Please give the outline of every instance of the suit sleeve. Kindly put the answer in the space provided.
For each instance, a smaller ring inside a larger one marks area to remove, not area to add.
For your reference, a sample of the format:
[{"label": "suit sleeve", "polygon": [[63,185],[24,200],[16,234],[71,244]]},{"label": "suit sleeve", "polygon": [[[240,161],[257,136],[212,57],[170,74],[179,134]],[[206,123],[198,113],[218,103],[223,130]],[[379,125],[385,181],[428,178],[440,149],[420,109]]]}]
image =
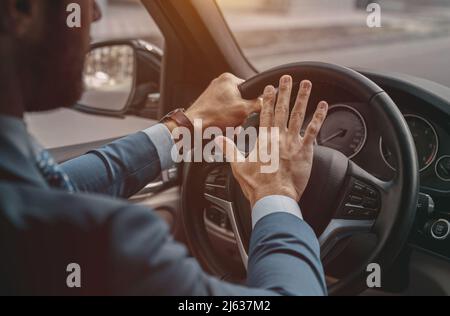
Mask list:
[{"label": "suit sleeve", "polygon": [[124,138],[116,141],[102,148],[88,152],[87,154],[69,161],[60,166],[67,174],[75,186],[78,192],[93,193],[103,194],[116,197],[127,198],[131,197],[160,175],[162,170],[166,170],[173,165],[170,154],[173,143],[170,133],[164,125],[158,124],[147,130]]},{"label": "suit sleeve", "polygon": [[272,214],[259,221],[253,233],[251,245],[248,284],[243,286],[227,283],[205,273],[194,258],[190,257],[184,247],[173,240],[166,225],[145,209],[137,206],[133,212],[128,211],[120,212],[112,223],[111,230],[114,265],[111,279],[115,281],[110,287],[116,289],[115,294],[124,295],[199,296],[267,296],[290,295],[326,295],[326,289],[323,279],[323,272],[320,262],[318,242],[312,230],[303,222],[287,213]]},{"label": "suit sleeve", "polygon": [[284,295],[309,296],[318,296],[327,295],[327,290],[324,273],[321,261],[319,243],[311,227],[305,222],[294,215],[278,211],[263,218],[257,223],[253,232],[250,245],[248,271],[248,285],[252,287],[261,287],[268,288]]}]

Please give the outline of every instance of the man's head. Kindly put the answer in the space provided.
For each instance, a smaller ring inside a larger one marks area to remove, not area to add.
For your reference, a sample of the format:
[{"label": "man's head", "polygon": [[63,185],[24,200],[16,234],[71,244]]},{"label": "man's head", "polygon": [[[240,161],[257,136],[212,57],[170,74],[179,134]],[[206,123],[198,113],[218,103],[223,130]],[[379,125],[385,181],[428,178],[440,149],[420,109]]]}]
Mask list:
[{"label": "man's head", "polygon": [[[82,92],[82,75],[85,56],[89,48],[90,36],[90,24],[100,18],[99,9],[94,0],[0,0],[0,7],[0,79],[0,85],[15,82],[14,93],[19,93],[20,105],[0,104],[0,109],[10,106],[22,106],[21,111],[40,111],[71,106],[78,100]],[[80,4],[80,12],[81,28],[70,28],[67,23],[68,18],[71,12],[67,12],[68,5],[73,3]],[[8,93],[0,88],[0,94]]]}]

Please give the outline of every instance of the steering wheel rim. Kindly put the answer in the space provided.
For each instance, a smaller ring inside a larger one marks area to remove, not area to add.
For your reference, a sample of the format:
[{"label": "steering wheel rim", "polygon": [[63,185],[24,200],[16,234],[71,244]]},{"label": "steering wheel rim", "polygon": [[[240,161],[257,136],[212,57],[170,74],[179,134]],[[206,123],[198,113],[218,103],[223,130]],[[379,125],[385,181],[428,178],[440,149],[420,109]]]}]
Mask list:
[{"label": "steering wheel rim", "polygon": [[[386,138],[397,160],[397,174],[391,181],[381,181],[358,166],[339,152],[321,147],[316,147],[311,181],[300,204],[303,212],[307,209],[319,208],[333,214],[328,225],[317,230],[323,253],[332,251],[339,241],[350,234],[366,232],[367,230],[376,235],[377,243],[363,264],[359,265],[354,271],[330,286],[328,291],[332,295],[346,295],[357,294],[365,289],[365,279],[367,264],[378,263],[384,271],[390,266],[398,255],[406,241],[414,221],[419,189],[419,171],[414,142],[403,116],[391,98],[377,85],[366,77],[348,68],[330,64],[314,62],[303,62],[281,66],[262,73],[245,82],[239,88],[244,99],[253,99],[258,98],[266,85],[277,85],[280,77],[287,74],[293,77],[294,83],[307,79],[316,82],[325,82],[338,85],[347,91],[351,91],[365,102],[377,116],[383,129],[391,133],[391,138]],[[199,238],[199,227],[203,224],[193,222],[191,201],[193,192],[192,175],[205,167],[201,165],[187,163],[184,167],[182,193],[182,213],[189,244],[195,256],[206,266],[211,268],[211,254],[205,254],[206,242],[204,236]],[[241,215],[251,213],[241,209],[246,207],[240,189],[231,176],[227,185],[229,192],[238,201],[229,201],[209,195],[205,195],[207,201],[221,207],[228,214],[245,267],[246,265],[246,245],[249,239],[248,219],[242,219]],[[365,185],[364,192],[375,191],[379,209],[376,213],[372,212],[368,220],[353,220],[338,214],[346,204],[346,199],[355,187],[355,183]],[[319,196],[330,196],[328,205],[324,204],[326,200]],[[340,210],[332,211],[333,206]],[[307,214],[304,219],[309,223]],[[310,221],[315,222],[312,215]]]}]

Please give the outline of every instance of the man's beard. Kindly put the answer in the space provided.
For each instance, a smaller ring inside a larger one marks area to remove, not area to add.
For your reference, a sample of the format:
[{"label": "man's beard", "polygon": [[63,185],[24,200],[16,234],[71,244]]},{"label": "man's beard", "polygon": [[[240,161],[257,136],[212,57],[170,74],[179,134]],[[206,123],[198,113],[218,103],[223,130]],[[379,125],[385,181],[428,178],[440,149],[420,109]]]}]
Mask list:
[{"label": "man's beard", "polygon": [[56,58],[52,58],[44,53],[33,58],[33,62],[28,64],[28,79],[24,79],[23,89],[28,92],[24,99],[26,112],[34,112],[45,111],[63,107],[71,107],[80,99],[83,89],[82,72],[83,74],[83,60],[74,60],[72,59],[64,60],[63,56],[53,56]]},{"label": "man's beard", "polygon": [[34,112],[45,111],[63,107],[72,107],[80,98],[83,91],[83,76],[84,62],[86,54],[86,40],[81,29],[69,29],[65,24],[64,14],[62,17],[48,16],[56,22],[48,27],[44,39],[27,45],[29,47],[21,47],[17,53],[17,62],[21,63],[19,67],[21,71],[22,90],[24,94],[24,104],[26,112]]}]

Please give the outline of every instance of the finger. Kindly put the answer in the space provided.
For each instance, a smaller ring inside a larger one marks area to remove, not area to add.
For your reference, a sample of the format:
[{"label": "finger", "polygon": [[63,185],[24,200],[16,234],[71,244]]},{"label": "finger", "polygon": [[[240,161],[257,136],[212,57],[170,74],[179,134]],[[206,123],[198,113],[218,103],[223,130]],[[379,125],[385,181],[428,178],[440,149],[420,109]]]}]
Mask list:
[{"label": "finger", "polygon": [[292,111],[289,126],[289,131],[290,133],[298,135],[300,132],[304,122],[306,111],[308,104],[312,88],[312,84],[309,80],[304,80],[300,85],[299,93],[298,94],[295,105]]},{"label": "finger", "polygon": [[304,145],[308,146],[312,146],[318,135],[322,126],[324,121],[325,121],[328,110],[328,106],[327,102],[323,101],[321,101],[318,106],[314,115],[314,116],[305,133],[304,140]]},{"label": "finger", "polygon": [[260,127],[273,127],[274,113],[275,93],[276,89],[272,86],[267,86],[264,91],[263,99],[263,103],[260,118]]},{"label": "finger", "polygon": [[283,129],[287,128],[287,123],[289,115],[289,111],[290,101],[292,90],[292,76],[283,76],[280,80],[279,91],[277,103],[275,110],[274,126]]},{"label": "finger", "polygon": [[227,162],[232,163],[241,162],[245,161],[245,157],[242,154],[237,148],[235,144],[232,140],[228,138],[223,136],[220,136],[215,139],[216,144],[217,144],[224,155],[226,159]]}]

